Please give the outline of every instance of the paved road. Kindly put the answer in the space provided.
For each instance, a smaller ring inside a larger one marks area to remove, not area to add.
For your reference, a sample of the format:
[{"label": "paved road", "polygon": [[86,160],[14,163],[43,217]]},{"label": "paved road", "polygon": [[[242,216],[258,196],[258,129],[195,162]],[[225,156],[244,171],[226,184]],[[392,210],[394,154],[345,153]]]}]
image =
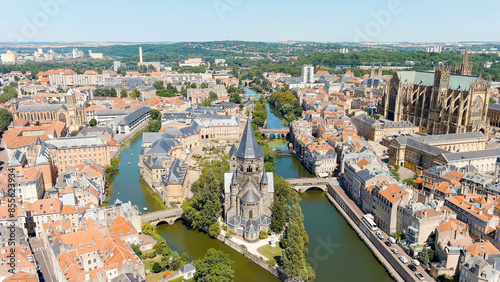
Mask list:
[{"label": "paved road", "polygon": [[[422,266],[418,266],[416,271],[414,272],[409,269],[408,266],[411,262],[412,259],[407,255],[399,245],[393,244],[389,247],[384,244],[383,247],[388,249],[390,253],[396,260],[414,279],[414,281],[420,281],[415,275],[416,272],[421,273],[424,277],[426,281],[435,281],[435,279],[430,276],[424,269]],[[343,190],[338,185],[338,193],[343,199],[351,211],[353,211],[356,216],[360,219],[362,218],[363,214],[357,205],[349,198],[347,196]],[[404,256],[408,259],[409,263],[405,264],[399,260],[399,256]],[[389,237],[386,233],[378,229],[377,231],[381,231],[385,241]],[[398,252],[398,254],[394,254],[390,249],[395,248]],[[372,231],[371,231],[375,237],[376,231]],[[339,182],[342,184],[344,183],[341,181]]]},{"label": "paved road", "polygon": [[142,214],[141,218],[143,222],[147,222],[151,220],[156,220],[160,218],[169,217],[179,216],[182,215],[183,211],[181,208],[176,208],[174,209],[162,210],[150,213]]},{"label": "paved road", "polygon": [[48,256],[47,251],[44,246],[42,240],[38,238],[32,238],[29,242],[34,255],[37,262],[40,267],[40,270],[46,282],[57,282],[54,274],[49,266],[49,260]]}]

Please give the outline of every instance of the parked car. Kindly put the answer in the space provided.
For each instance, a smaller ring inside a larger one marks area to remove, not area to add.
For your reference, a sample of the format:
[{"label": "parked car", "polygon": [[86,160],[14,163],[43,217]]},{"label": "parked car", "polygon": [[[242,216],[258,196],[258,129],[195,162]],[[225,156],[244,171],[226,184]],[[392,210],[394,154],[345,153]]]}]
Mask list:
[{"label": "parked car", "polygon": [[425,279],[423,275],[421,273],[417,273],[415,274],[418,279],[423,280]]},{"label": "parked car", "polygon": [[417,269],[415,265],[411,264],[408,265],[408,266],[412,271],[416,271]]},{"label": "parked car", "polygon": [[392,246],[391,242],[387,241],[383,242],[385,243],[385,245],[389,247]]},{"label": "parked car", "polygon": [[377,237],[381,240],[384,240],[384,237],[380,231],[377,231],[376,233]]},{"label": "parked car", "polygon": [[416,266],[420,266],[420,262],[418,260],[414,259],[413,261],[412,259],[412,264]]},{"label": "parked car", "polygon": [[391,237],[389,237],[388,240],[389,241],[393,244],[396,244],[396,242],[395,238]]},{"label": "parked car", "polygon": [[408,262],[408,259],[406,257],[402,256],[401,257],[400,255],[399,260],[405,264],[409,263]]},{"label": "parked car", "polygon": [[391,249],[391,250],[394,254],[398,254],[398,250],[394,248]]}]

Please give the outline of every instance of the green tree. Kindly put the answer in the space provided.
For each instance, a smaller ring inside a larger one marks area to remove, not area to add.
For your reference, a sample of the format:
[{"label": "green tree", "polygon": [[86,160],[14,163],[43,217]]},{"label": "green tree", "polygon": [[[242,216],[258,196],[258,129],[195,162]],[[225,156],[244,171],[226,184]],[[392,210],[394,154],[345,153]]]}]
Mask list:
[{"label": "green tree", "polygon": [[131,246],[132,250],[136,253],[136,255],[140,257],[141,255],[142,257],[142,251],[140,249],[140,245],[136,244],[132,244]]},{"label": "green tree", "polygon": [[154,273],[158,273],[162,271],[162,269],[159,263],[157,262],[155,262],[152,266],[151,272],[152,271]]},{"label": "green tree", "polygon": [[2,94],[0,94],[0,103],[4,103],[12,99],[13,98],[17,98],[18,94],[18,93],[15,89],[15,88],[9,85],[10,86],[5,86],[2,91]]},{"label": "green tree", "polygon": [[141,96],[141,92],[137,89],[135,89],[131,91],[130,96],[131,98],[136,99],[140,97]]},{"label": "green tree", "polygon": [[190,88],[196,89],[197,87],[196,83],[192,83],[190,86]]},{"label": "green tree", "polygon": [[128,92],[124,89],[120,91],[120,98],[127,98],[128,96]]},{"label": "green tree", "polygon": [[95,127],[97,124],[96,118],[95,120],[94,118],[89,121],[89,125],[92,127]]},{"label": "green tree", "polygon": [[291,211],[290,220],[285,232],[283,241],[286,239],[285,246],[282,257],[282,270],[284,275],[290,279],[299,281],[313,281],[315,277],[314,271],[308,263],[306,259],[308,239],[303,223],[303,217],[299,204],[293,204]]},{"label": "green tree", "polygon": [[234,276],[234,261],[231,260],[229,256],[221,251],[210,248],[204,258],[203,258],[195,263],[196,272],[195,273],[194,280],[198,282],[228,282],[233,280]]},{"label": "green tree", "polygon": [[425,245],[423,249],[418,255],[418,259],[422,264],[427,265],[430,263],[430,259],[427,247]]},{"label": "green tree", "polygon": [[252,122],[256,124],[257,126],[262,127],[267,119],[267,113],[266,102],[264,97],[261,97],[260,99],[255,102],[254,110],[252,118]]},{"label": "green tree", "polygon": [[230,99],[229,102],[235,103],[237,104],[241,104],[242,99],[239,93],[234,93],[230,95]]},{"label": "green tree", "polygon": [[154,87],[158,90],[165,89],[164,82],[162,81],[157,81],[153,84],[153,88]]},{"label": "green tree", "polygon": [[219,224],[218,222],[213,224],[209,227],[209,235],[214,238],[217,238],[221,231],[221,229]]},{"label": "green tree", "polygon": [[11,113],[6,109],[0,109],[0,132],[3,132],[10,124],[13,120],[13,117]]},{"label": "green tree", "polygon": [[153,120],[161,120],[162,115],[161,112],[155,109],[151,109],[150,114],[150,118]]},{"label": "green tree", "polygon": [[159,132],[161,128],[161,120],[150,120],[146,129],[147,132]]},{"label": "green tree", "polygon": [[203,82],[200,87],[200,88],[204,89],[208,88],[208,85],[204,82]]},{"label": "green tree", "polygon": [[205,163],[204,168],[198,180],[194,182],[191,188],[194,195],[192,199],[184,203],[183,208],[186,218],[190,220],[193,228],[198,228],[207,232],[212,225],[216,223],[218,219],[222,214],[222,207],[220,199],[223,190],[224,172],[229,169],[227,163],[217,162],[213,164]]}]

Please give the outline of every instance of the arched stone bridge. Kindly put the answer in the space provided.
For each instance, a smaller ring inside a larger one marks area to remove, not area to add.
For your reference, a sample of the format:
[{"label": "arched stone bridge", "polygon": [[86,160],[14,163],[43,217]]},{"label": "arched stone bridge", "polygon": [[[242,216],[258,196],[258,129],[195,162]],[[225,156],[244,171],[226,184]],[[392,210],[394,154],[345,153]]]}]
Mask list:
[{"label": "arched stone bridge", "polygon": [[271,135],[274,135],[274,138],[279,138],[277,139],[286,138],[286,136],[289,132],[290,131],[289,128],[275,129],[263,129],[259,128],[260,133],[266,137],[271,137]]},{"label": "arched stone bridge", "polygon": [[302,193],[306,192],[307,190],[314,189],[319,189],[326,192],[327,190],[327,185],[331,180],[332,179],[316,178],[297,178],[295,179],[286,179],[288,182],[297,192]]},{"label": "arched stone bridge", "polygon": [[141,219],[143,223],[145,223],[149,222],[154,226],[158,225],[161,222],[165,222],[169,224],[169,225],[173,225],[176,220],[182,218],[183,214],[183,212],[182,208],[176,208],[174,209],[162,210],[141,215]]}]

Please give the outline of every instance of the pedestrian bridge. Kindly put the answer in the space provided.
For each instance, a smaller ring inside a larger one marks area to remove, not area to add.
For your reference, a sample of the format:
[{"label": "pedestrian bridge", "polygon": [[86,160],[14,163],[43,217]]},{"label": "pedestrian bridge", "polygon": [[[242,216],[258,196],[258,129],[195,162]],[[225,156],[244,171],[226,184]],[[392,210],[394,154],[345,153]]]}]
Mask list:
[{"label": "pedestrian bridge", "polygon": [[286,179],[287,181],[297,192],[302,193],[306,192],[307,190],[318,189],[319,189],[326,192],[327,190],[327,185],[331,180],[332,179],[316,178],[296,178],[294,179]]},{"label": "pedestrian bridge", "polygon": [[175,221],[183,217],[183,212],[182,208],[176,208],[174,209],[162,210],[141,215],[141,219],[143,223],[147,223],[148,222],[154,226],[157,226],[159,223],[164,222],[168,223],[169,225],[173,225]]}]

